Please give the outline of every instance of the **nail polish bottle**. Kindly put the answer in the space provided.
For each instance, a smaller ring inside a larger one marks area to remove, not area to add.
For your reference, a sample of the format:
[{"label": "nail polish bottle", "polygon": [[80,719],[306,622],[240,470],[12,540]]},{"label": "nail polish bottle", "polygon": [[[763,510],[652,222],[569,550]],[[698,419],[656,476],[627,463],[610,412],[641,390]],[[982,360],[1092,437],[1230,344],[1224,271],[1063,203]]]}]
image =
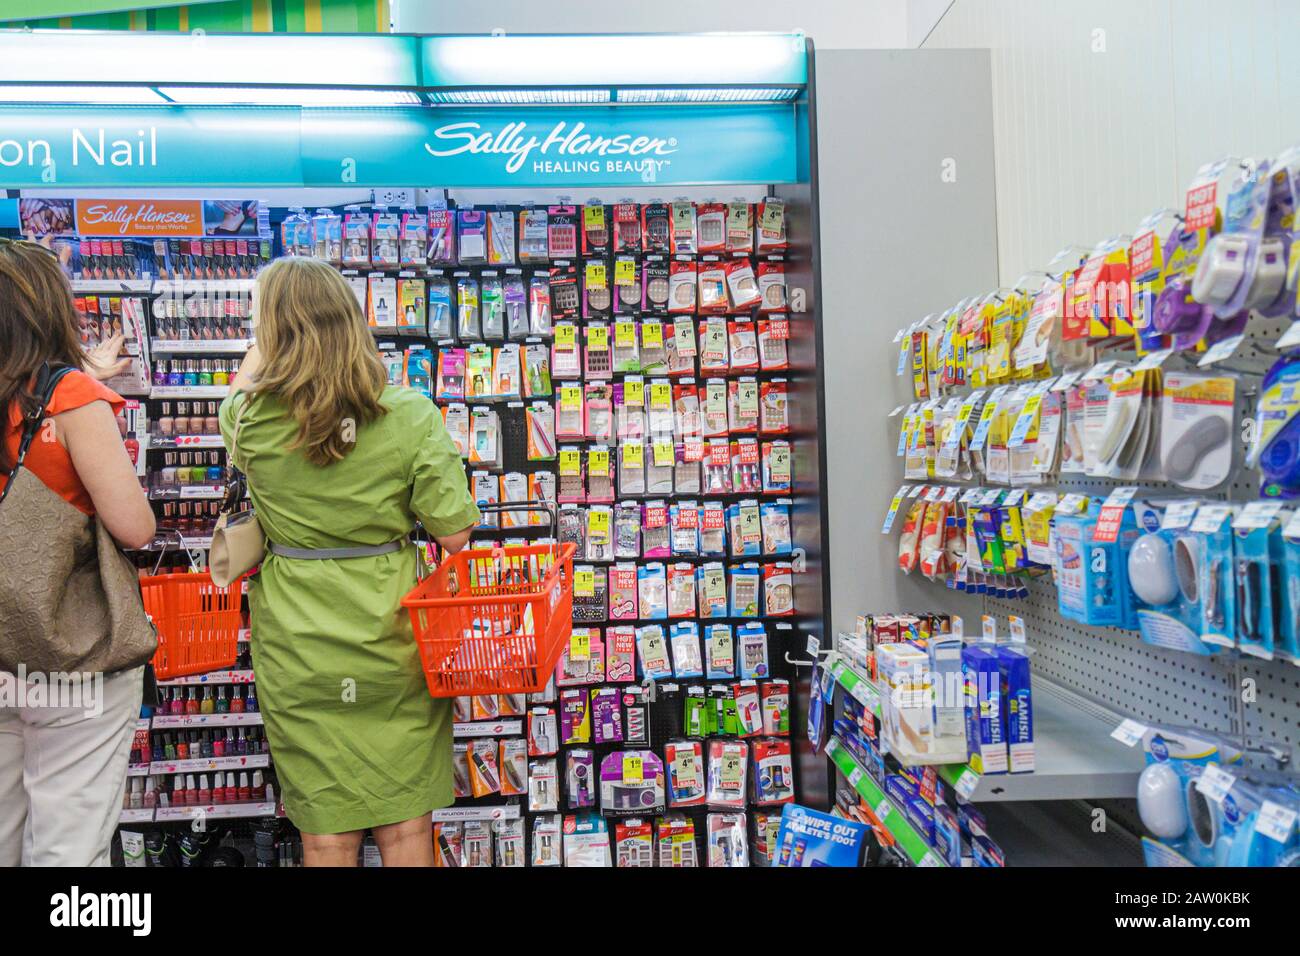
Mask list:
[{"label": "nail polish bottle", "polygon": [[245,713],[245,700],[241,695],[239,686],[235,686],[231,688],[232,697],[230,707],[230,713]]},{"label": "nail polish bottle", "polygon": [[171,688],[171,697],[169,707],[170,714],[175,715],[182,715],[184,711],[183,689],[179,686]]},{"label": "nail polish bottle", "polygon": [[186,805],[196,805],[198,802],[198,790],[196,785],[195,778],[192,774],[187,774],[185,783]]},{"label": "nail polish bottle", "polygon": [[197,689],[193,686],[189,686],[185,701],[185,715],[195,715],[199,714],[200,702],[197,694]]},{"label": "nail polish bottle", "polygon": [[184,374],[182,364],[179,360],[173,360],[168,363],[167,385],[170,387],[178,387],[184,384]]},{"label": "nail polish bottle", "polygon": [[245,771],[239,773],[239,781],[238,785],[237,798],[239,802],[248,802],[251,798],[251,793],[249,783],[248,773]]},{"label": "nail polish bottle", "polygon": [[145,787],[143,797],[143,807],[151,809],[156,807],[158,795],[155,786],[155,782],[153,777],[149,777],[145,779]]},{"label": "nail polish bottle", "polygon": [[204,420],[204,425],[203,434],[210,436],[218,436],[220,432],[218,409],[218,403],[212,402],[208,402],[206,410],[206,416]]},{"label": "nail polish bottle", "polygon": [[135,777],[131,779],[131,784],[128,801],[129,808],[134,809],[140,809],[143,805],[143,779],[139,777]]},{"label": "nail polish bottle", "polygon": [[241,726],[238,730],[238,734],[236,748],[237,755],[243,756],[248,754],[248,741],[245,735],[245,729]]},{"label": "nail polish bottle", "polygon": [[183,806],[188,802],[186,798],[185,780],[183,774],[177,774],[174,779],[171,801],[173,806]]},{"label": "nail polish bottle", "polygon": [[256,695],[255,684],[249,684],[245,704],[246,712],[258,712],[258,701]]},{"label": "nail polish bottle", "polygon": [[213,795],[208,776],[202,773],[199,778],[198,798],[197,803],[204,806],[211,804]]},{"label": "nail polish bottle", "polygon": [[200,758],[209,759],[212,757],[212,748],[210,736],[205,732],[196,732],[199,740],[198,745]]},{"label": "nail polish bottle", "polygon": [[252,780],[251,799],[258,801],[265,799],[265,782],[263,774],[261,770],[254,771]]},{"label": "nail polish bottle", "polygon": [[225,802],[230,803],[238,802],[238,792],[237,781],[235,772],[231,771],[226,774],[225,795]]},{"label": "nail polish bottle", "polygon": [[208,454],[208,465],[206,473],[206,479],[209,484],[218,484],[222,482],[224,472],[224,468],[221,464],[221,458],[220,453],[214,451]]},{"label": "nail polish bottle", "polygon": [[151,737],[150,744],[150,762],[161,762],[164,758],[164,734],[159,733]]},{"label": "nail polish bottle", "polygon": [[215,364],[212,375],[212,384],[215,386],[229,386],[230,375],[225,366],[224,362],[218,360]]},{"label": "nail polish bottle", "polygon": [[190,758],[189,744],[183,733],[179,734],[175,749],[175,759],[180,760],[185,760]]},{"label": "nail polish bottle", "polygon": [[214,758],[222,758],[226,756],[225,743],[225,736],[219,731],[214,734],[212,742],[212,754]]},{"label": "nail polish bottle", "polygon": [[215,702],[215,712],[219,714],[229,713],[229,701],[227,694],[226,687],[223,685],[218,688],[217,695]]},{"label": "nail polish bottle", "polygon": [[223,746],[224,752],[226,756],[233,756],[237,755],[237,744],[234,728],[226,728]]},{"label": "nail polish bottle", "polygon": [[173,736],[169,733],[163,735],[164,739],[163,752],[163,760],[171,761],[177,759],[177,752]]},{"label": "nail polish bottle", "polygon": [[209,685],[203,688],[203,694],[200,707],[200,714],[213,714],[215,711],[215,698],[213,694],[213,688]]},{"label": "nail polish bottle", "polygon": [[212,793],[212,802],[215,804],[223,804],[226,802],[225,781],[225,775],[221,772],[217,772],[214,777]]},{"label": "nail polish bottle", "polygon": [[184,365],[183,378],[183,384],[186,386],[196,386],[198,383],[198,376],[196,364],[194,360],[187,360]]},{"label": "nail polish bottle", "polygon": [[172,406],[170,402],[162,402],[160,416],[157,422],[159,434],[163,437],[172,437],[175,433],[175,420],[172,414]]},{"label": "nail polish bottle", "polygon": [[207,359],[200,362],[197,380],[197,384],[204,386],[211,386],[213,382],[212,370]]},{"label": "nail polish bottle", "polygon": [[165,387],[168,383],[168,376],[166,367],[166,363],[158,360],[153,371],[153,385],[156,387]]}]

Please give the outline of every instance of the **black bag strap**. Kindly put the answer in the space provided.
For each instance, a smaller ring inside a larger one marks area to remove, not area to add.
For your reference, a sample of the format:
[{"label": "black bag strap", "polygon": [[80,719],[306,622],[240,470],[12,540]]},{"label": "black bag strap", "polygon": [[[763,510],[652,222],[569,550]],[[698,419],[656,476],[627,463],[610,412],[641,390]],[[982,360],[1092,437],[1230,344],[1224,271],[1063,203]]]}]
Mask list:
[{"label": "black bag strap", "polygon": [[61,380],[75,369],[69,366],[62,365],[52,368],[49,363],[44,363],[38,371],[33,392],[37,399],[37,405],[32,412],[25,417],[18,451],[14,467],[9,474],[6,485],[0,493],[0,505],[4,501],[45,418],[45,412],[53,398],[54,392]]}]

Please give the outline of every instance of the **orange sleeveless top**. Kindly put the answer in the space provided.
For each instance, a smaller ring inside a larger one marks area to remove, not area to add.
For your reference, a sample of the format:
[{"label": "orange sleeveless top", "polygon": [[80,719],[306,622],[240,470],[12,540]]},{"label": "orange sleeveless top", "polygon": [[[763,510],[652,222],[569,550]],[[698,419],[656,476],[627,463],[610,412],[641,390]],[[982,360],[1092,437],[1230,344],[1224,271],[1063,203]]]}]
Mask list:
[{"label": "orange sleeveless top", "polygon": [[[87,515],[93,515],[95,510],[89,495],[76,472],[67,449],[57,441],[43,441],[39,432],[29,450],[23,466],[53,491]],[[56,387],[45,416],[50,417],[100,401],[107,402],[116,415],[126,404],[120,396],[92,377],[80,371],[73,371],[65,376]],[[21,439],[22,415],[17,402],[10,402],[4,437],[7,460],[12,461],[16,458]]]}]

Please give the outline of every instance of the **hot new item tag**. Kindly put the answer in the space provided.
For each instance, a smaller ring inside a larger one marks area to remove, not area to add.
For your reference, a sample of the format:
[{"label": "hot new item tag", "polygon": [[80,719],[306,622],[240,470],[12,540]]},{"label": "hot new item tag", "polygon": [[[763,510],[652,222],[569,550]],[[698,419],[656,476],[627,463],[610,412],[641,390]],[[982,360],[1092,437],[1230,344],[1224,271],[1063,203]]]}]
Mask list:
[{"label": "hot new item tag", "polygon": [[1103,504],[1094,530],[1094,541],[1112,543],[1116,541],[1127,508],[1137,490],[1134,486],[1114,489]]}]

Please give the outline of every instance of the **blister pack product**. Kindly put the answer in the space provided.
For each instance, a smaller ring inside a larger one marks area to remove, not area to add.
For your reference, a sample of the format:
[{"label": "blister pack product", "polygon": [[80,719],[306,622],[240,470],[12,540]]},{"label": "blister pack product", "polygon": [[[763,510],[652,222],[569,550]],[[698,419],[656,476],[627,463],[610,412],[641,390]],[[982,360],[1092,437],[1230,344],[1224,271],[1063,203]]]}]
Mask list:
[{"label": "blister pack product", "polygon": [[[564,753],[565,771],[565,786],[566,806],[570,809],[577,809],[596,805],[597,793],[595,756],[593,751],[583,748],[571,748]],[[585,699],[585,692],[579,692]]]},{"label": "blister pack product", "polygon": [[661,811],[665,806],[664,766],[658,755],[649,750],[619,750],[606,755],[601,762],[600,775],[601,807],[604,814],[651,814]]},{"label": "blister pack product", "polygon": [[528,765],[528,810],[533,813],[552,812],[558,809],[559,789],[556,759],[552,758],[530,761]]},{"label": "blister pack product", "polygon": [[738,649],[740,676],[745,679],[767,678],[771,674],[766,630],[762,624],[757,622],[748,622],[739,626],[736,633],[736,638]]},{"label": "blister pack product", "polygon": [[669,806],[674,808],[703,805],[706,799],[703,747],[701,741],[669,741],[665,746],[665,767],[668,781],[667,794]]},{"label": "blister pack product", "polygon": [[691,679],[703,677],[703,665],[700,648],[698,625],[693,621],[683,621],[672,625],[670,629],[670,642],[673,666],[673,675],[679,679]]},{"label": "blister pack product", "polygon": [[753,765],[751,776],[753,789],[753,803],[758,806],[771,806],[794,802],[794,789],[790,741],[782,739],[755,740],[751,745]]},{"label": "blister pack product", "polygon": [[558,867],[564,864],[562,855],[563,847],[562,824],[559,814],[545,814],[534,817],[531,840],[531,865],[535,867]]},{"label": "blister pack product", "polygon": [[593,732],[593,742],[598,745],[621,742],[623,738],[621,692],[616,688],[610,687],[592,688],[591,695],[591,705]]},{"label": "blister pack product", "polygon": [[749,746],[746,742],[719,740],[707,740],[708,757],[706,802],[710,807],[727,808],[743,808],[746,803]]},{"label": "blister pack product", "polygon": [[615,823],[615,839],[614,848],[615,866],[633,868],[654,867],[654,851],[653,822],[631,818],[626,820],[620,820]]},{"label": "blister pack product", "polygon": [[657,625],[643,625],[636,629],[637,658],[642,679],[660,681],[672,678],[672,669],[668,644],[665,638],[663,626]]}]

